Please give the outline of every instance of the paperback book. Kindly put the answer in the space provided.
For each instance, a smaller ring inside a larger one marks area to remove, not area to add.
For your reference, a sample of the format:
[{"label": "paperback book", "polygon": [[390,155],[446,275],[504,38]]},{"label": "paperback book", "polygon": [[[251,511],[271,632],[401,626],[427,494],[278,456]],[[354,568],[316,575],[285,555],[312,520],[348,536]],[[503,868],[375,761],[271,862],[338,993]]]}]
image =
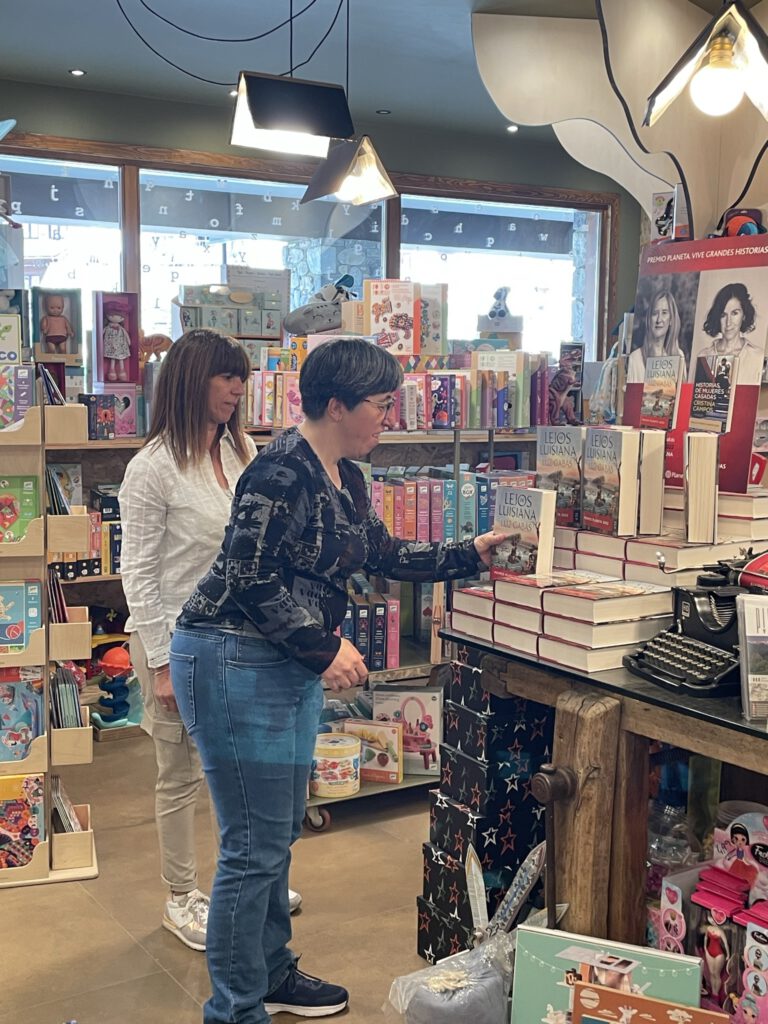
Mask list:
[{"label": "paperback book", "polygon": [[491,579],[504,579],[530,573],[546,573],[552,570],[556,492],[532,488],[523,489],[502,485],[497,489],[494,522],[495,531],[511,535],[494,549],[491,571]]},{"label": "paperback book", "polygon": [[672,428],[675,418],[676,406],[683,374],[683,358],[679,356],[663,356],[659,357],[649,357],[646,361],[640,418],[640,426],[666,430]]},{"label": "paperback book", "polygon": [[638,505],[638,469],[640,446],[640,435],[638,431],[613,428],[589,427],[587,431],[584,465],[583,527],[589,530],[621,536],[635,536],[637,529]]},{"label": "paperback book", "polygon": [[584,447],[586,428],[575,426],[539,426],[537,430],[537,451],[536,455],[537,483],[538,488],[556,491],[556,526],[577,527],[581,524],[582,478]]},{"label": "paperback book", "polygon": [[738,356],[699,356],[696,362],[689,426],[690,431],[696,430],[724,433],[730,429],[731,418],[738,363]]}]

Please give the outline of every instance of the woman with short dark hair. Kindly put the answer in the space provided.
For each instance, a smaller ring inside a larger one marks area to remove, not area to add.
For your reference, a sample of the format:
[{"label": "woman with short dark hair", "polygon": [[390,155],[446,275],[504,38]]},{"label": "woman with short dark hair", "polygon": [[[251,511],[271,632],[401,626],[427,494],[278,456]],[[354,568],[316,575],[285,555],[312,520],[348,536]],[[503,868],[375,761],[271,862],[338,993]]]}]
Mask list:
[{"label": "woman with short dark hair", "polygon": [[[703,330],[712,340],[710,344],[696,354],[697,358],[716,356],[738,356],[737,374],[732,383],[757,384],[761,381],[765,354],[764,347],[748,336],[754,331],[756,324],[756,310],[746,285],[740,282],[732,282],[719,289],[705,318]],[[692,359],[689,379],[695,380],[696,360]]]},{"label": "woman with short dark hair", "polygon": [[287,944],[291,934],[286,895],[290,848],[302,827],[307,784],[322,704],[322,683],[337,691],[364,682],[368,671],[355,645],[337,635],[347,604],[347,580],[359,569],[395,579],[425,581],[469,576],[490,562],[491,551],[505,537],[490,533],[460,544],[407,542],[392,538],[370,505],[363,475],[351,460],[367,457],[394,418],[393,411],[403,372],[394,356],[362,338],[342,338],[326,342],[308,355],[302,367],[299,385],[306,419],[300,426],[286,430],[254,459],[239,481],[221,553],[181,612],[171,646],[172,681],[183,719],[198,746],[222,829],[222,849],[212,895],[207,954],[213,993],[205,1008],[205,1024],[266,1024],[271,1013],[285,1011],[307,1016],[325,1016],[341,1011],[349,1001],[346,989],[303,974]]}]

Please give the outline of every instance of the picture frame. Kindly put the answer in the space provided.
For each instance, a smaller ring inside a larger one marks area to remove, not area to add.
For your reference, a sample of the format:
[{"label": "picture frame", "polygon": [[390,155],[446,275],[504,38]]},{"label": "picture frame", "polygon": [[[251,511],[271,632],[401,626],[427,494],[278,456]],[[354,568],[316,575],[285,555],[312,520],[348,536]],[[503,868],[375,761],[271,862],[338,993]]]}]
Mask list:
[{"label": "picture frame", "polygon": [[40,362],[51,363],[64,363],[70,365],[82,365],[82,297],[80,289],[35,287],[31,289],[32,335],[35,359]]}]

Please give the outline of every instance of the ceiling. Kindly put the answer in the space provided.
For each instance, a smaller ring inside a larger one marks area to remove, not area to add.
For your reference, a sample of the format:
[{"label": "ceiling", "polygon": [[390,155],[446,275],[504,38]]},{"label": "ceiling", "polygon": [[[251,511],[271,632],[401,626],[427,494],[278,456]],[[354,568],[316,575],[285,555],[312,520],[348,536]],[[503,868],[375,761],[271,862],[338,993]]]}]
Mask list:
[{"label": "ceiling", "polygon": [[[6,7],[13,3],[12,32],[4,31],[0,39],[1,77],[61,87],[129,94],[227,107],[232,101],[227,94],[241,69],[280,74],[289,70],[289,34],[287,26],[256,42],[209,42],[211,36],[243,38],[267,31],[287,18],[291,0],[68,0],[37,0],[25,3],[4,0]],[[503,132],[507,123],[485,91],[476,67],[471,36],[471,13],[476,12],[584,18],[594,16],[594,0],[350,0],[350,105],[355,119],[368,124],[382,118],[390,122],[431,125],[482,134]],[[345,8],[343,0],[294,0],[294,65],[304,60],[327,31],[338,8],[341,13],[326,42],[310,63],[296,72],[302,78],[343,83],[345,75]],[[169,66],[137,37],[139,32],[162,56],[197,75],[223,84],[206,84]],[[163,22],[152,11],[206,38],[196,39]],[[715,13],[722,0],[696,0],[698,6]],[[78,80],[67,73],[74,66],[88,71]],[[0,118],[14,112],[3,110],[0,85]],[[391,110],[390,116],[376,114],[380,109]]]}]

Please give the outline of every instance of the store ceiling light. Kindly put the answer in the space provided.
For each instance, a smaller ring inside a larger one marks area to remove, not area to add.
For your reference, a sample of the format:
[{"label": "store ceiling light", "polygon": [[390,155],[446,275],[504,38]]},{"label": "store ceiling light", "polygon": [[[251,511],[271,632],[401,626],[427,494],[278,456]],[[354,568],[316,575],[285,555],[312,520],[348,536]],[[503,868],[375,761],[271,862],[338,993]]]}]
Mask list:
[{"label": "store ceiling light", "polygon": [[347,142],[335,147],[314,174],[302,199],[301,204],[326,196],[332,196],[341,202],[359,205],[376,202],[394,197],[397,193],[369,137],[363,135],[359,142]]},{"label": "store ceiling light", "polygon": [[0,120],[0,141],[16,126],[16,120],[12,119],[5,120]]},{"label": "store ceiling light", "polygon": [[69,70],[69,74],[75,77],[84,77],[87,73],[84,69],[74,68]]},{"label": "store ceiling light", "polygon": [[231,145],[270,150],[285,153],[321,157],[327,156],[331,138],[350,139],[355,133],[343,86],[245,71],[240,73],[231,136]]},{"label": "store ceiling light", "polygon": [[764,118],[768,119],[768,35],[740,0],[734,0],[714,16],[649,97],[644,122],[645,126],[653,126],[689,84],[692,100],[701,111],[716,117],[734,110],[745,93]]},{"label": "store ceiling light", "polygon": [[519,132],[519,126],[516,124],[509,124],[506,129],[508,132],[513,134]]}]

